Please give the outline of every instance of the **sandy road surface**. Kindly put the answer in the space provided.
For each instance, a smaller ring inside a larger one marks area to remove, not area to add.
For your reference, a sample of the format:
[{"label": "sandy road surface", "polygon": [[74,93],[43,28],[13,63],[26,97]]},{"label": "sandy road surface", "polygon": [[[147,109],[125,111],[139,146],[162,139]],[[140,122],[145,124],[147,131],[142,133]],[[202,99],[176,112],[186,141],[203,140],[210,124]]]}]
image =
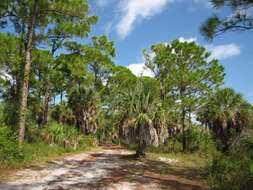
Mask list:
[{"label": "sandy road surface", "polygon": [[158,189],[179,190],[202,190],[204,189],[198,179],[194,176],[194,172],[183,173],[179,170],[171,169],[166,163],[153,161],[140,162],[133,159],[130,152],[124,149],[114,145],[106,145],[102,151],[94,153],[84,153],[67,157],[63,159],[53,161],[45,166],[32,166],[27,169],[19,171],[12,175],[9,181],[5,182],[0,182],[0,190],[60,190],[91,189],[108,190],[149,189],[154,190]]}]

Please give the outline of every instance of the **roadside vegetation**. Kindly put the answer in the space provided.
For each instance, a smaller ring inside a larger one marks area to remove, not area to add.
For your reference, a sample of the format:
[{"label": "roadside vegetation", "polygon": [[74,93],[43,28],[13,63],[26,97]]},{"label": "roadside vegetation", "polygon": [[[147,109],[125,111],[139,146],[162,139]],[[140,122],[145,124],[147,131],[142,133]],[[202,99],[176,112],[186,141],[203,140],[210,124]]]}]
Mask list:
[{"label": "roadside vegetation", "polygon": [[1,145],[0,154],[0,170],[7,169],[15,169],[19,168],[35,163],[44,163],[44,162],[58,157],[62,155],[73,154],[85,151],[96,150],[97,144],[96,138],[92,136],[85,136],[80,132],[78,132],[75,128],[71,128],[70,126],[54,123],[48,125],[46,129],[30,128],[27,132],[27,139],[24,143],[24,146],[22,150],[19,149],[17,143],[18,136],[9,129],[9,127],[0,127],[0,147]]},{"label": "roadside vegetation", "polygon": [[[56,1],[35,0],[31,1],[13,1],[0,1],[0,20],[1,28],[13,26],[16,31],[0,32],[0,71],[0,169],[19,168],[34,162],[41,162],[68,153],[74,153],[90,149],[104,143],[111,142],[124,145],[135,152],[135,159],[161,160],[185,170],[192,168],[196,169],[211,189],[232,190],[252,189],[253,183],[253,106],[244,99],[243,95],[230,88],[223,88],[225,73],[223,66],[215,59],[210,59],[210,53],[203,47],[193,42],[181,42],[176,39],[167,44],[161,43],[151,45],[150,49],[144,49],[145,65],[153,74],[154,78],[142,76],[137,77],[127,68],[123,66],[117,66],[112,60],[116,55],[115,44],[105,36],[89,36],[93,24],[97,23],[98,17],[89,13],[89,4],[84,0]],[[207,37],[212,38],[215,32],[213,28],[210,34],[206,33]],[[77,42],[78,38],[85,38],[87,43]],[[207,32],[209,27],[202,25],[203,32]],[[252,1],[241,1],[246,4],[252,5]],[[223,27],[220,31],[227,30]]]}]

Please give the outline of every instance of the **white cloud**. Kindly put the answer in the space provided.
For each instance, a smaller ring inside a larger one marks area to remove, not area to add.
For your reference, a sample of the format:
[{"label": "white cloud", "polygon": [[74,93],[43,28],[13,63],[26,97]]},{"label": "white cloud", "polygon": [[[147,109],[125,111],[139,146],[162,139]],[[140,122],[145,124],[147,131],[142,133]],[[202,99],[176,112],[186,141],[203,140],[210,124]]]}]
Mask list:
[{"label": "white cloud", "polygon": [[184,37],[181,37],[177,39],[181,42],[189,42],[187,43],[192,42],[196,42],[197,40],[197,38],[196,37],[192,38],[185,39]]},{"label": "white cloud", "polygon": [[123,38],[124,38],[131,32],[134,22],[138,19],[143,19],[148,18],[163,11],[168,2],[169,3],[176,1],[174,0],[122,0],[119,4],[119,9],[122,14],[122,16],[120,21],[116,26],[118,34]]},{"label": "white cloud", "polygon": [[[221,45],[217,46],[211,45],[205,46],[207,51],[211,52],[211,56],[210,56],[209,60],[214,59],[224,59],[240,54],[240,49],[236,44],[232,43],[230,44]],[[129,68],[133,74],[134,74],[139,77],[142,76],[154,77],[154,75],[151,70],[145,67],[145,59],[143,56],[142,58],[139,62],[139,63],[134,64],[130,64],[130,65],[126,67]],[[196,37],[188,38],[187,38],[182,37],[178,38],[180,42],[196,42],[197,44],[197,39]],[[155,56],[155,55],[153,52],[150,56],[152,60]],[[169,43],[164,43],[167,44]]]},{"label": "white cloud", "polygon": [[212,45],[206,46],[207,51],[210,51],[211,53],[210,59],[224,59],[240,54],[240,49],[237,45],[232,43],[232,44],[223,45],[215,46]]},{"label": "white cloud", "polygon": [[146,68],[144,63],[141,63],[137,64],[131,64],[128,66],[126,67],[130,69],[132,73],[138,77],[143,76],[154,77],[153,73],[147,68]]},{"label": "white cloud", "polygon": [[108,35],[109,35],[112,29],[112,22],[110,22],[106,24],[105,27],[105,34]]},{"label": "white cloud", "polygon": [[[236,44],[232,43],[231,44],[219,45],[220,46],[209,45],[205,46],[207,50],[207,51],[211,52],[210,60],[213,59],[220,59],[220,60],[224,59],[240,54],[240,49]],[[197,42],[197,38],[196,37],[188,38],[181,37],[179,38],[178,38],[180,42]]]}]

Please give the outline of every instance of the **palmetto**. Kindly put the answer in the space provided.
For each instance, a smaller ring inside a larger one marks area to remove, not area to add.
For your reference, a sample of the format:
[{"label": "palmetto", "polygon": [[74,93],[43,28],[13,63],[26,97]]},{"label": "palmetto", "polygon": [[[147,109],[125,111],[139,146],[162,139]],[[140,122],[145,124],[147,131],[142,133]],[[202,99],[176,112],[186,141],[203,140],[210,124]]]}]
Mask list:
[{"label": "palmetto", "polygon": [[250,125],[251,121],[252,113],[252,109],[251,105],[246,102],[243,98],[241,94],[236,93],[233,89],[226,88],[218,90],[213,96],[212,95],[209,99],[200,109],[199,114],[199,120],[207,125],[215,134],[217,138],[221,141],[222,145],[222,149],[225,153],[229,148],[233,142],[237,133],[238,135],[242,130]]},{"label": "palmetto", "polygon": [[158,135],[156,129],[154,125],[154,118],[158,112],[157,112],[159,105],[159,97],[155,97],[152,93],[150,89],[145,89],[142,81],[139,81],[134,89],[126,89],[118,94],[115,100],[114,105],[116,112],[120,115],[121,119],[125,121],[127,120],[131,120],[131,122],[126,122],[134,126],[135,135],[138,136],[138,142],[139,144],[136,156],[139,157],[145,156],[145,151],[146,145],[151,144],[158,146]]},{"label": "palmetto", "polygon": [[97,124],[95,120],[99,112],[101,107],[100,104],[100,97],[98,93],[99,92],[96,92],[95,88],[90,88],[82,86],[78,87],[73,88],[69,94],[69,99],[68,103],[70,108],[72,109],[77,121],[79,126],[82,127],[83,133],[86,134],[93,133],[95,132],[97,128]]}]

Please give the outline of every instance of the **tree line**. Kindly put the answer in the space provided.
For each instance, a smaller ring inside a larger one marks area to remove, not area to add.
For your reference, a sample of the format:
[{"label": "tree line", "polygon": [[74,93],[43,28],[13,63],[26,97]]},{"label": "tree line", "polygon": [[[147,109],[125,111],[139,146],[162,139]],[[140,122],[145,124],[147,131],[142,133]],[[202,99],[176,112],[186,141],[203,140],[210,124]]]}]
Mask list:
[{"label": "tree line", "polygon": [[[167,44],[163,43],[158,43],[142,51],[145,58],[145,67],[151,71],[154,77],[136,76],[127,68],[123,66],[116,66],[112,59],[116,55],[115,44],[105,36],[90,36],[91,26],[97,23],[99,17],[89,14],[89,1],[79,0],[58,1],[26,0],[5,0],[0,2],[0,14],[1,28],[12,28],[5,32],[0,33],[1,54],[0,58],[1,80],[1,97],[4,109],[3,116],[3,123],[14,130],[19,132],[19,147],[21,148],[26,135],[25,129],[34,126],[38,128],[46,128],[49,120],[54,120],[60,123],[65,123],[80,130],[85,135],[98,133],[103,137],[109,134],[108,129],[117,136],[130,142],[137,142],[138,146],[136,156],[141,157],[145,156],[145,149],[150,144],[156,146],[165,142],[169,135],[176,135],[169,132],[177,126],[182,134],[182,145],[183,151],[187,151],[187,143],[186,132],[192,125],[192,117],[195,117],[215,133],[217,139],[221,141],[223,152],[227,151],[233,142],[233,133],[231,129],[239,133],[251,124],[252,106],[244,100],[242,96],[231,89],[221,89],[225,75],[223,66],[215,59],[210,60],[210,53],[194,42],[181,42],[177,39]],[[206,27],[213,26],[209,20],[201,27],[202,31],[212,31],[212,35],[217,31],[217,23],[212,29]],[[226,1],[214,1],[215,5],[224,6]],[[237,7],[245,4],[228,4]],[[207,37],[212,37],[210,33],[206,33]],[[219,24],[227,25],[220,21]]]}]

